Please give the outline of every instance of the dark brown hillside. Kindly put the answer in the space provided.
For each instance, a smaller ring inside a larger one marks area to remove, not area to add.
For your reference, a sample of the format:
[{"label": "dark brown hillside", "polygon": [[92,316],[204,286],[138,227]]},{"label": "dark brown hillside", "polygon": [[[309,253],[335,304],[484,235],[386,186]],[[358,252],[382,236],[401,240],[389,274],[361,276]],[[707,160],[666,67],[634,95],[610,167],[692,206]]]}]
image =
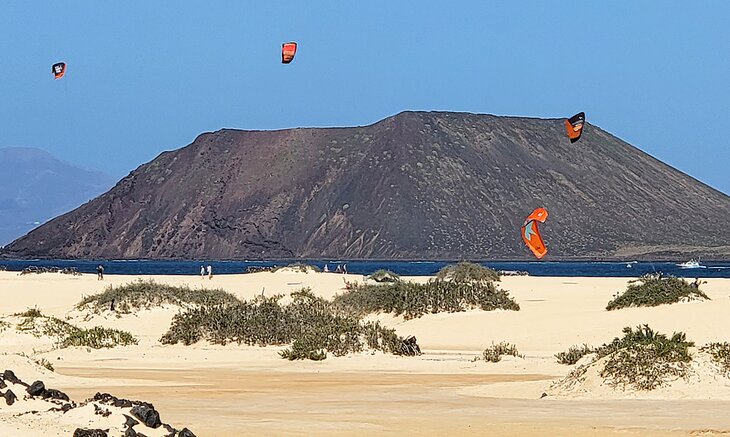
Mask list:
[{"label": "dark brown hillside", "polygon": [[595,126],[587,125],[580,143],[572,144],[565,138],[562,120],[503,117],[462,113],[405,112],[366,127],[264,131],[223,130],[202,135],[186,148],[162,154],[133,172],[104,195],[36,229],[5,248],[6,257],[208,258],[378,258],[455,259],[459,258],[516,259],[532,257],[520,242],[519,229],[525,216],[538,206],[546,206],[551,216],[542,230],[549,249],[548,259],[595,258],[685,258],[691,255],[730,259],[730,236],[726,232],[730,210],[730,198],[657,160]]}]

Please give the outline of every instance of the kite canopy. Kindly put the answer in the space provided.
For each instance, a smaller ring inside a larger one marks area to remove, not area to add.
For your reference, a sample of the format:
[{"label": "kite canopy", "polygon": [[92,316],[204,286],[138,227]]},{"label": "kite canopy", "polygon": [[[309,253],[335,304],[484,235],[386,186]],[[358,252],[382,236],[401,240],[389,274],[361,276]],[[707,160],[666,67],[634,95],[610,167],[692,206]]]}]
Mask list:
[{"label": "kite canopy", "polygon": [[66,65],[64,62],[60,62],[52,65],[52,74],[54,75],[54,79],[58,79],[62,78],[65,74],[66,70]]},{"label": "kite canopy", "polygon": [[534,210],[526,219],[521,229],[523,241],[539,260],[547,254],[547,249],[541,237],[537,222],[544,223],[548,216],[548,211],[544,208],[541,207]]},{"label": "kite canopy", "polygon": [[290,42],[282,44],[282,63],[287,64],[293,60],[297,50],[297,42]]},{"label": "kite canopy", "polygon": [[567,134],[571,142],[574,143],[579,140],[582,134],[583,128],[585,121],[585,112],[581,112],[568,119],[566,119],[565,123]]}]

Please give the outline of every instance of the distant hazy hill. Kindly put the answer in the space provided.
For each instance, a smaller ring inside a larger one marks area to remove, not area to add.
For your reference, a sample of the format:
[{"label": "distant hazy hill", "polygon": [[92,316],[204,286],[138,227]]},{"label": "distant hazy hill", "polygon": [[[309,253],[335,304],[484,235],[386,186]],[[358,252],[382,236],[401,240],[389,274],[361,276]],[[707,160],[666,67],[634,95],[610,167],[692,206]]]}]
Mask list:
[{"label": "distant hazy hill", "polygon": [[0,245],[5,244],[25,234],[31,229],[58,215],[69,211],[109,189],[115,180],[110,176],[100,172],[84,170],[56,158],[43,150],[32,148],[8,147],[0,149]]},{"label": "distant hazy hill", "polygon": [[264,131],[225,130],[203,134],[187,147],[163,154],[131,173],[106,194],[52,221],[13,243],[6,252],[7,256],[150,258],[241,258],[312,257],[316,258],[531,259],[518,234],[523,220],[537,205],[547,207],[551,216],[542,228],[549,250],[548,259],[601,258],[683,258],[696,253],[708,258],[730,258],[730,235],[727,231],[730,198],[652,157],[595,126],[587,125],[582,140],[572,145],[565,136],[563,120],[505,117],[463,113],[405,112],[366,127]]}]

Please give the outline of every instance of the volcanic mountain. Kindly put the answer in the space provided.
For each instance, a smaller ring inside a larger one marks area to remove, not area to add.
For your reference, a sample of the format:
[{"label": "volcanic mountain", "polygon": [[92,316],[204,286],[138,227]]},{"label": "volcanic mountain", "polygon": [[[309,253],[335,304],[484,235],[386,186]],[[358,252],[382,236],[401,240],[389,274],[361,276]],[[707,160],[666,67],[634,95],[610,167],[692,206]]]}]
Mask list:
[{"label": "volcanic mountain", "polygon": [[685,258],[698,255],[716,259],[730,259],[730,235],[727,231],[730,203],[728,196],[688,176],[593,125],[586,125],[581,141],[571,145],[561,119],[542,119],[441,112],[404,112],[368,126],[345,128],[303,128],[274,131],[223,130],[200,135],[192,144],[175,151],[165,152],[132,172],[109,191],[90,202],[35,229],[6,248],[3,256],[78,258],[198,258],[239,259],[264,258],[494,259],[531,259],[520,238],[520,227],[525,217],[538,205],[548,209],[550,216],[541,229],[549,251],[546,259],[596,259]]},{"label": "volcanic mountain", "polygon": [[87,170],[61,160],[41,149],[22,147],[0,147],[0,245],[7,243],[25,234],[39,224],[73,209],[104,192],[114,185],[115,178],[98,171]]}]

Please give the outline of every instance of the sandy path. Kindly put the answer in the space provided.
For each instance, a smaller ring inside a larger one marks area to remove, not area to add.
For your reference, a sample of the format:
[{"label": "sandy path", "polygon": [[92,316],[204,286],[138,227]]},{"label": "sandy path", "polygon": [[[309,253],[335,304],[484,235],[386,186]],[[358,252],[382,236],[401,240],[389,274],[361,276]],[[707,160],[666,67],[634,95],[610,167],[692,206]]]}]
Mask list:
[{"label": "sandy path", "polygon": [[[272,435],[301,436],[316,434],[357,436],[378,435],[503,435],[526,436],[564,435],[588,436],[615,435],[689,435],[695,429],[722,429],[728,425],[727,413],[730,401],[577,401],[498,399],[465,395],[459,388],[508,382],[543,381],[551,377],[542,375],[489,375],[334,372],[315,373],[244,371],[232,369],[194,369],[190,370],[146,369],[133,370],[69,367],[58,369],[62,374],[97,378],[101,383],[96,389],[104,391],[103,379],[124,377],[129,383],[123,387],[107,387],[120,396],[147,399],[163,412],[163,419],[176,423],[195,423],[195,429],[201,436]],[[70,387],[65,391],[79,398],[93,395],[89,390]],[[168,384],[164,387],[148,385],[147,381]],[[181,381],[198,385],[179,387]]]}]

